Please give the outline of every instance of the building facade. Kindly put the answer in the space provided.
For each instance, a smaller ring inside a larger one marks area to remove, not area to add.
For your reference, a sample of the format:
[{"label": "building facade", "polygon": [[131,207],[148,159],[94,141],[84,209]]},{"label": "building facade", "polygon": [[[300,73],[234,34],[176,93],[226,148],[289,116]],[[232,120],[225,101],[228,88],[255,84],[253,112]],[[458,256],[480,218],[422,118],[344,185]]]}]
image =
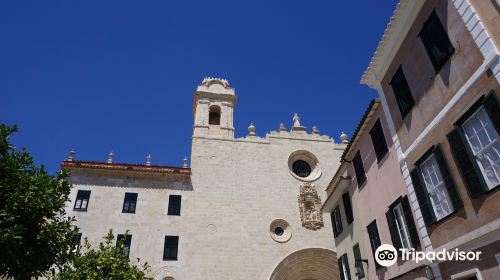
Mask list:
[{"label": "building facade", "polygon": [[500,121],[499,96],[500,90],[499,32],[500,30],[498,1],[456,0],[419,0],[415,1],[400,1],[375,53],[362,79],[363,83],[378,91],[385,113],[391,136],[399,158],[399,164],[409,195],[412,208],[415,212],[424,250],[439,251],[443,249],[481,252],[480,261],[438,261],[433,264],[434,279],[498,279],[500,260],[500,194],[497,189],[500,184]]},{"label": "building facade", "polygon": [[148,162],[144,165],[121,164],[113,162],[112,158],[107,162],[89,162],[76,160],[73,155],[62,163],[63,168],[72,171],[70,181],[73,185],[72,202],[68,207],[68,213],[75,216],[84,238],[88,238],[92,244],[97,244],[110,228],[117,234],[123,234],[127,229],[132,237],[124,241],[132,261],[139,257],[151,265],[153,278],[160,279],[339,279],[335,249],[329,215],[322,213],[321,206],[326,197],[324,190],[337,169],[346,144],[336,144],[330,137],[321,135],[315,127],[310,132],[301,124],[299,116],[295,114],[290,130],[281,124],[278,130],[259,137],[253,124],[249,126],[248,136],[240,138],[234,138],[233,114],[237,99],[235,92],[226,80],[207,78],[198,86],[194,96],[194,127],[192,140],[191,167],[174,167],[156,166]]},{"label": "building facade", "polygon": [[[398,158],[389,131],[382,107],[379,100],[373,100],[368,107],[341,159],[342,165],[328,189],[331,193],[326,202],[324,210],[329,211],[332,215],[332,223],[334,230],[341,279],[428,279],[428,267],[426,263],[420,262],[399,260],[394,265],[387,267],[379,265],[375,260],[375,252],[381,244],[391,244],[397,249],[420,249],[422,241],[419,236],[407,189],[402,175],[399,169]],[[342,275],[345,263],[350,264],[350,270],[355,272]],[[343,255],[343,248],[347,248],[347,255]],[[363,249],[357,253],[359,247]]]}]

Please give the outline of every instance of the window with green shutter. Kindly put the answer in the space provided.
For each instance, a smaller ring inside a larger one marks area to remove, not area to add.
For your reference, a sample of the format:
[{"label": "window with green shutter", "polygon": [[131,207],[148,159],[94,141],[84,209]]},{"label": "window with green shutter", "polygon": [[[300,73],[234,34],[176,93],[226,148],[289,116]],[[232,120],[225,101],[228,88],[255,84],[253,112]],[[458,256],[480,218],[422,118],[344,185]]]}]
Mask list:
[{"label": "window with green shutter", "polygon": [[411,92],[405,76],[401,66],[400,66],[395,73],[391,80],[390,84],[394,94],[400,112],[403,119],[407,115],[414,105],[415,103]]},{"label": "window with green shutter", "polygon": [[386,212],[386,216],[391,237],[394,247],[398,249],[401,248],[409,249],[416,248],[420,247],[420,243],[418,235],[414,221],[412,213],[407,196],[403,197],[400,197],[394,202],[389,206],[389,210]]},{"label": "window with green shutter", "polygon": [[338,260],[338,264],[340,275],[341,280],[351,280],[349,265],[347,254],[343,254]]},{"label": "window with green shutter", "polygon": [[352,163],[353,161],[353,166],[355,171],[357,183],[358,183],[358,186],[360,186],[366,181],[366,177],[364,168],[360,152],[359,150],[354,157]]},{"label": "window with green shutter", "polygon": [[474,198],[495,188],[500,185],[500,108],[494,90],[487,97],[481,98],[467,110],[455,125],[455,129],[447,136],[453,153],[454,158],[470,196]]},{"label": "window with green shutter", "polygon": [[355,260],[356,274],[359,280],[360,279],[365,277],[365,274],[363,266],[363,262],[359,245],[359,243],[358,243],[353,246],[353,252]]},{"label": "window with green shutter", "polygon": [[415,190],[426,225],[441,220],[449,215],[462,206],[462,202],[451,176],[449,169],[441,149],[439,145],[429,150],[416,164],[418,171],[411,171],[411,176]]},{"label": "window with green shutter", "polygon": [[385,138],[380,120],[381,119],[377,119],[377,120],[372,128],[369,133],[373,144],[377,160],[377,162],[380,162],[387,153],[388,151],[388,147]]},{"label": "window with green shutter", "polygon": [[373,220],[367,227],[367,231],[369,236],[370,244],[372,251],[374,262],[377,269],[381,267],[375,260],[375,252],[377,249],[381,244],[380,237],[378,231],[376,220]]},{"label": "window with green shutter", "polygon": [[436,73],[440,70],[452,55],[454,52],[454,48],[449,39],[448,35],[435,10],[433,10],[420,31],[419,35],[425,47],[426,51],[429,56]]},{"label": "window with green shutter", "polygon": [[348,191],[342,195],[342,201],[343,201],[346,218],[348,224],[352,223],[354,219],[353,214],[352,206],[351,203],[351,199]]}]

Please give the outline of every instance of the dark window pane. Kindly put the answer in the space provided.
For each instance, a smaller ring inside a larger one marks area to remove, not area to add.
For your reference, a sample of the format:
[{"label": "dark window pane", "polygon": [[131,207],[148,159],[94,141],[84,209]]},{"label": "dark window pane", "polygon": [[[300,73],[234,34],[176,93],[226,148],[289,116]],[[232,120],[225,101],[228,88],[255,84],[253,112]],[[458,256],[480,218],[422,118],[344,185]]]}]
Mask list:
[{"label": "dark window pane", "polygon": [[390,83],[400,112],[403,119],[407,115],[415,103],[402,68],[400,66],[394,75]]},{"label": "dark window pane", "polygon": [[129,256],[131,243],[132,235],[130,235],[118,234],[117,237],[116,247],[119,248],[119,246],[123,246],[124,252],[125,252],[127,256]]},{"label": "dark window pane", "polygon": [[448,35],[439,18],[434,10],[424,24],[419,34],[425,47],[426,51],[430,58],[433,66],[436,72],[438,72],[451,56],[454,52],[454,48],[449,39]]},{"label": "dark window pane", "polygon": [[311,168],[309,164],[306,162],[302,160],[298,160],[293,163],[292,168],[293,171],[297,176],[305,178],[305,177],[309,176],[311,172]]},{"label": "dark window pane", "polygon": [[181,207],[181,196],[179,195],[170,195],[169,198],[168,211],[168,215],[175,215],[179,216],[180,215]]},{"label": "dark window pane", "polygon": [[125,193],[125,195],[123,207],[122,212],[125,213],[135,213],[137,200],[138,194],[136,193]]},{"label": "dark window pane", "polygon": [[360,151],[359,150],[353,159],[353,163],[355,171],[357,183],[358,183],[358,186],[361,186],[366,180],[365,172],[363,164],[360,153]]},{"label": "dark window pane", "polygon": [[177,260],[178,249],[178,245],[179,237],[177,236],[165,236],[164,252],[163,259],[166,260]]},{"label": "dark window pane", "polygon": [[342,197],[343,203],[346,216],[346,219],[349,225],[354,220],[352,207],[350,197],[348,192],[347,192],[342,195]]},{"label": "dark window pane", "polygon": [[371,139],[374,147],[376,156],[377,158],[377,162],[380,162],[383,157],[385,156],[388,151],[388,149],[387,145],[383,131],[380,120],[379,118],[374,125],[370,132]]},{"label": "dark window pane", "polygon": [[334,236],[337,237],[343,230],[340,212],[339,206],[337,206],[332,213],[332,215],[333,223],[332,223],[334,231]]},{"label": "dark window pane", "polygon": [[87,209],[91,191],[83,190],[78,190],[76,199],[75,201],[74,210],[79,211],[86,211]]}]

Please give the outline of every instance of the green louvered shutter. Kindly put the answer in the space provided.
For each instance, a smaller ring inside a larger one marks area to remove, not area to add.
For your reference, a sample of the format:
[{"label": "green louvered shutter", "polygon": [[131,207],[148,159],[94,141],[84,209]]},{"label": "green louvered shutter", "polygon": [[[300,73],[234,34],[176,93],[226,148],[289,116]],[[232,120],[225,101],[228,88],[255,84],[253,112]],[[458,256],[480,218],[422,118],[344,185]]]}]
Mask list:
[{"label": "green louvered shutter", "polygon": [[438,144],[433,152],[439,167],[440,172],[444,182],[455,211],[463,206],[462,201],[454,183],[447,164],[441,149]]},{"label": "green louvered shutter", "polygon": [[485,110],[490,118],[498,134],[500,135],[500,107],[499,105],[494,91],[491,91],[489,95],[485,98],[483,105]]},{"label": "green louvered shutter", "polygon": [[426,187],[421,179],[419,168],[416,168],[410,172],[410,174],[414,188],[423,218],[426,225],[430,225],[435,221],[435,217],[433,211],[432,206],[429,200],[428,193]]},{"label": "green louvered shutter", "polygon": [[468,190],[469,194],[472,198],[478,197],[480,195],[484,192],[486,187],[484,180],[477,164],[470,151],[466,145],[468,145],[459,130],[461,128],[456,128],[449,134],[447,136],[455,161],[458,166],[463,179]]}]

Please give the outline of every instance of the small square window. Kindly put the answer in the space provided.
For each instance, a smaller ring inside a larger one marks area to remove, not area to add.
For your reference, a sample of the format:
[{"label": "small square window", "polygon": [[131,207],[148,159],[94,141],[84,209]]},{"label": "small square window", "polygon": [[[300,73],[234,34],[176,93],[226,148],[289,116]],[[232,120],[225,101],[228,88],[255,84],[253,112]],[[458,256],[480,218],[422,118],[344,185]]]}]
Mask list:
[{"label": "small square window", "polygon": [[78,190],[74,206],[74,210],[77,211],[87,211],[88,204],[91,192],[92,191],[84,190]]},{"label": "small square window", "polygon": [[179,216],[181,211],[181,196],[179,195],[170,195],[169,198],[168,211],[168,215],[174,215]]},{"label": "small square window", "polygon": [[163,260],[177,260],[179,236],[165,236],[164,251],[163,256]]},{"label": "small square window", "polygon": [[136,193],[127,193],[129,192],[125,193],[125,194],[123,206],[122,213],[135,213],[136,209],[137,200],[138,194]]}]

